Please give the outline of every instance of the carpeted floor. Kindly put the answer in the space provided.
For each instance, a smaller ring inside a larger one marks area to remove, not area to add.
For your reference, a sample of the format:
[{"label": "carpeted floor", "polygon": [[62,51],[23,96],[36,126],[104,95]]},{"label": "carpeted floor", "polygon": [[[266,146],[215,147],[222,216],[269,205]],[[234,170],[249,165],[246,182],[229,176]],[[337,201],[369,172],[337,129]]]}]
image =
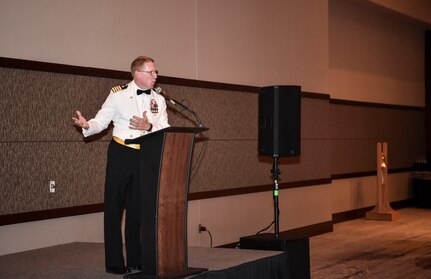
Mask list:
[{"label": "carpeted floor", "polygon": [[310,243],[311,275],[316,279],[322,278],[341,279],[353,278],[358,279],[366,278],[373,279],[389,278],[387,279],[431,278],[431,209],[406,208],[398,211],[401,216],[399,220],[393,221],[374,221],[359,219],[336,224],[333,232],[311,238]]},{"label": "carpeted floor", "polygon": [[[104,247],[102,243],[71,243],[40,249],[2,256],[0,258],[0,279],[24,279],[97,279],[122,278],[124,276],[110,274],[106,273],[104,267]],[[283,253],[276,251],[261,251],[221,248],[189,247],[188,256],[189,267],[206,268],[210,271],[224,270],[255,261],[273,257]]]},{"label": "carpeted floor", "polygon": [[[333,232],[310,238],[311,278],[316,279],[383,279],[431,278],[431,209],[406,208],[399,211],[401,218],[396,221],[373,221],[361,219],[336,224]],[[106,274],[104,270],[103,253],[103,243],[71,243],[62,245],[8,255],[0,256],[0,278],[26,279],[35,278],[54,279],[58,278],[71,279],[83,279],[122,278],[122,276]],[[245,262],[267,257],[274,255],[280,252],[217,248],[190,247],[189,256],[189,267],[206,267],[213,271],[240,265]]]}]

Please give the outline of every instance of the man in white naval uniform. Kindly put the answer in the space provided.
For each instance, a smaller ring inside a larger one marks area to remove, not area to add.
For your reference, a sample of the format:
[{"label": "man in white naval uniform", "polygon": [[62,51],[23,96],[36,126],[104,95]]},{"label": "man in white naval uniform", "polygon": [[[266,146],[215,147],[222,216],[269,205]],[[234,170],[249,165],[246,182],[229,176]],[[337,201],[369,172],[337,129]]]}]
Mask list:
[{"label": "man in white naval uniform", "polygon": [[[140,268],[141,258],[140,233],[140,192],[139,169],[139,145],[133,144],[127,145],[123,142],[127,139],[132,139],[168,127],[168,118],[165,99],[152,90],[156,82],[158,72],[154,61],[151,57],[141,56],[132,61],[131,73],[133,80],[127,84],[113,87],[108,97],[94,118],[88,121],[83,117],[80,111],[76,111],[76,117],[72,118],[76,126],[82,127],[82,132],[85,137],[96,134],[107,128],[111,121],[113,122],[113,137],[108,149],[108,158],[106,170],[104,204],[105,265],[107,273],[123,274]],[[126,254],[127,264],[125,264],[123,253],[121,226],[122,214],[126,208],[125,232]]]}]

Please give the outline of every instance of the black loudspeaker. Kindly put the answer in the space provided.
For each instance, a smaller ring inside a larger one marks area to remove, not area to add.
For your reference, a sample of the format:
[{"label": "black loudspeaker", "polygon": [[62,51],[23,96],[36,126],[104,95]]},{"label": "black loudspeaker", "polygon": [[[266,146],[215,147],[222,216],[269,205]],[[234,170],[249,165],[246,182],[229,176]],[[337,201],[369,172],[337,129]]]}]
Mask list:
[{"label": "black loudspeaker", "polygon": [[259,88],[259,119],[258,142],[258,147],[259,155],[263,156],[280,157],[286,157],[299,156],[300,154],[301,100],[301,86],[290,85],[292,86],[271,86]]}]

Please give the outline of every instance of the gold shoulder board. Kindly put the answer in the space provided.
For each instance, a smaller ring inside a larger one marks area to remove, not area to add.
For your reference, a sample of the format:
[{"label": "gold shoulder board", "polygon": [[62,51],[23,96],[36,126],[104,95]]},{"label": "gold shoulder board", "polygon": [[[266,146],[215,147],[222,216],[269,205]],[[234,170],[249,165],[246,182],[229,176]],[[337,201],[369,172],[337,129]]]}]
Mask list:
[{"label": "gold shoulder board", "polygon": [[114,93],[121,91],[127,88],[129,86],[126,84],[124,85],[118,85],[111,88],[111,91]]}]

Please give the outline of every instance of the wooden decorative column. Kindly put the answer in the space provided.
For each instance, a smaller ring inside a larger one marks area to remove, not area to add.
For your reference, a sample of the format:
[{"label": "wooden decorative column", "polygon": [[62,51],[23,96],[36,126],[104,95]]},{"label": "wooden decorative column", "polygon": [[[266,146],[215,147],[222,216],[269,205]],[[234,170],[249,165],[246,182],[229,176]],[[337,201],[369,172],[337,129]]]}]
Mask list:
[{"label": "wooden decorative column", "polygon": [[390,205],[389,194],[389,188],[387,180],[388,159],[387,152],[387,142],[382,143],[378,142],[377,145],[377,203],[374,209],[366,213],[366,219],[373,220],[386,221],[390,221],[395,220],[400,218],[399,213],[392,209]]}]

